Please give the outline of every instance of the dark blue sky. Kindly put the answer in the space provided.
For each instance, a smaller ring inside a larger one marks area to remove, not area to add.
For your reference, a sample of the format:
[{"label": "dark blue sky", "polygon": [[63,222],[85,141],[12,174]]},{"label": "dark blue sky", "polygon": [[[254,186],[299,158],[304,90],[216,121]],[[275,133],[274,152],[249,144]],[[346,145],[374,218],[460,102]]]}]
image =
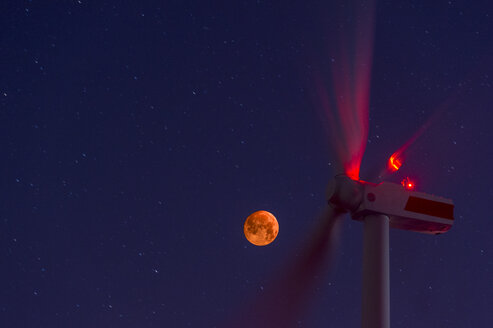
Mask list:
[{"label": "dark blue sky", "polygon": [[[263,291],[285,263],[296,257],[319,212],[325,207],[324,189],[334,170],[327,123],[312,99],[313,71],[333,65],[339,4],[330,2],[231,1],[219,4],[196,1],[80,1],[2,1],[0,8],[0,323],[1,327],[220,327]],[[404,167],[389,180],[397,182],[408,175],[417,181],[418,190],[452,198],[456,204],[454,228],[438,237],[391,230],[391,327],[489,327],[493,318],[490,301],[493,295],[493,222],[489,207],[493,200],[492,159],[493,4],[487,1],[378,1],[376,11],[368,143],[360,174],[363,180],[385,165],[388,156],[413,135],[432,115],[439,115],[411,148]],[[293,322],[294,327],[358,327],[360,318],[362,224],[346,219],[335,266],[316,291],[311,292],[310,310]],[[273,212],[281,224],[277,240],[269,247],[253,247],[243,236],[243,221],[259,208]],[[349,26],[355,22],[349,15],[344,23]]]}]

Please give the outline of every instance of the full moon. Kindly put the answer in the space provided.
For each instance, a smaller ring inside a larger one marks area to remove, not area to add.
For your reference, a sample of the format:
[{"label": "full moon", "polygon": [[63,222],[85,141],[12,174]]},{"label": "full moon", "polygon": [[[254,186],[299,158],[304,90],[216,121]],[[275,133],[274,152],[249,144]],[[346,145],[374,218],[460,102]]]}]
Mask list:
[{"label": "full moon", "polygon": [[274,241],[278,234],[279,230],[279,225],[277,220],[274,215],[266,211],[261,210],[255,212],[248,216],[244,224],[244,232],[245,236],[249,242],[257,246],[264,246],[269,244]]}]

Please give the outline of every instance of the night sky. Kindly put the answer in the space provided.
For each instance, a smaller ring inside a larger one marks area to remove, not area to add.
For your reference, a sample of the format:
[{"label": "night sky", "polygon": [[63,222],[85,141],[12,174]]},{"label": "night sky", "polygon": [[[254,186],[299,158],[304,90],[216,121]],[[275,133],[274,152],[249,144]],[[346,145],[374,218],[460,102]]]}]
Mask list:
[{"label": "night sky", "polygon": [[[350,32],[359,19],[337,1],[223,1],[1,1],[0,11],[0,327],[230,327],[253,304],[258,303],[274,281],[283,277],[311,235],[319,214],[326,206],[325,187],[337,170],[329,120],[315,98],[316,76],[325,79],[344,59],[338,56],[341,36],[351,45]],[[410,146],[402,169],[386,179],[398,183],[407,175],[416,182],[418,190],[450,198],[455,202],[455,225],[445,235],[433,236],[397,230],[390,231],[391,327],[490,327],[493,320],[491,300],[493,296],[493,218],[489,211],[493,200],[493,129],[493,3],[489,1],[385,1],[376,2],[369,113],[369,135],[359,177],[370,180],[384,167],[389,156],[422,129],[419,138]],[[306,311],[297,314],[290,327],[356,327],[360,326],[362,223],[346,218],[342,225],[339,247],[326,275],[310,293]],[[270,246],[258,247],[249,243],[242,234],[245,217],[257,210],[271,211],[279,220],[279,236]]]}]

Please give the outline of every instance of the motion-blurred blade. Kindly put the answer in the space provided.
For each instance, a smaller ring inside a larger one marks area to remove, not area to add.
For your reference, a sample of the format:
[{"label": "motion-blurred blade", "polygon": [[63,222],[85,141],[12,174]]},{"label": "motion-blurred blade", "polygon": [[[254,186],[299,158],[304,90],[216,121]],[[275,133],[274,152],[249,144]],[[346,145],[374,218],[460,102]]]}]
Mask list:
[{"label": "motion-blurred blade", "polygon": [[[334,41],[330,57],[332,62],[330,69],[332,78],[330,82],[316,73],[315,80],[315,87],[318,107],[327,115],[330,131],[330,140],[338,161],[336,165],[337,173],[343,173],[352,179],[359,180],[360,165],[365,151],[369,129],[369,109],[371,70],[373,54],[374,17],[375,5],[373,0],[359,2],[344,1],[344,6],[340,6],[339,21],[338,26],[340,34]],[[353,20],[356,24],[346,23]]]},{"label": "motion-blurred blade", "polygon": [[297,319],[302,315],[310,298],[310,295],[327,274],[329,269],[331,260],[338,242],[339,229],[342,213],[329,207],[321,217],[316,226],[316,230],[310,234],[310,237],[299,255],[287,263],[271,283],[265,287],[263,293],[256,298],[249,306],[244,309],[233,325],[229,327],[295,327]]}]

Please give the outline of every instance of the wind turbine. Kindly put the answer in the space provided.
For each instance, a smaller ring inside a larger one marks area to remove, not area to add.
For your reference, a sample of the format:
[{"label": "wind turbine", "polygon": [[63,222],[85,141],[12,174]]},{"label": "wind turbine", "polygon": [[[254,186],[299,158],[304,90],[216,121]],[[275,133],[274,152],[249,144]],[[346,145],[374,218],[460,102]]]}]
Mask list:
[{"label": "wind turbine", "polygon": [[[453,202],[448,199],[413,191],[413,182],[405,181],[403,185],[386,182],[375,184],[360,180],[359,173],[368,138],[369,124],[369,99],[372,61],[375,3],[370,0],[356,4],[352,13],[356,25],[344,25],[345,20],[341,21],[339,27],[348,29],[340,42],[339,55],[334,57],[334,63],[331,67],[333,91],[329,91],[323,87],[324,83],[320,75],[315,74],[315,87],[318,106],[324,110],[329,119],[332,145],[338,161],[336,175],[329,183],[327,190],[327,200],[332,211],[327,216],[327,220],[333,220],[344,212],[349,212],[352,218],[363,222],[362,305],[362,328],[388,328],[390,324],[389,242],[389,228],[401,229],[430,234],[440,234],[449,230],[453,224]],[[389,158],[389,168],[394,172],[402,165],[401,152],[416,139],[412,139]]]},{"label": "wind turbine", "polygon": [[[331,221],[342,212],[349,212],[352,218],[363,222],[362,301],[361,319],[363,328],[388,328],[390,324],[389,242],[389,228],[393,228],[431,234],[440,234],[449,230],[454,222],[453,212],[454,206],[451,200],[415,191],[413,183],[405,180],[402,185],[388,182],[376,184],[360,180],[359,173],[368,138],[370,78],[372,58],[374,19],[374,3],[370,0],[366,6],[363,2],[355,7],[355,15],[358,26],[347,35],[355,35],[353,46],[340,50],[339,63],[331,67],[333,84],[333,94],[322,87],[323,79],[317,78],[316,88],[319,105],[328,115],[332,135],[331,139],[338,161],[338,173],[329,183],[327,190],[327,201],[333,212],[326,217]],[[388,168],[394,171],[398,170],[402,163],[401,153],[415,138],[406,143],[403,147],[389,158]],[[350,48],[355,52],[350,56]],[[340,44],[347,46],[347,41]]]},{"label": "wind turbine", "polygon": [[[370,0],[357,5],[354,9],[355,26],[346,24],[347,20],[344,16],[337,26],[342,30],[349,27],[345,36],[341,31],[340,51],[332,56],[330,69],[332,77],[333,90],[324,89],[325,81],[316,69],[313,75],[316,107],[322,109],[328,116],[330,138],[336,157],[336,176],[328,183],[327,196],[328,206],[322,221],[322,228],[310,237],[310,243],[291,264],[284,280],[274,283],[270,293],[263,293],[241,318],[240,322],[228,326],[243,327],[291,327],[294,314],[304,298],[307,298],[316,276],[322,273],[328,254],[336,246],[333,237],[337,237],[336,224],[345,213],[349,213],[353,219],[363,222],[362,301],[361,328],[388,328],[390,324],[389,238],[389,227],[430,234],[440,234],[449,230],[454,222],[453,212],[454,206],[452,200],[414,191],[412,183],[397,184],[388,182],[376,184],[360,180],[359,173],[368,138],[370,78],[372,59],[375,4]],[[396,171],[402,163],[399,152],[390,157],[389,165]]]}]

